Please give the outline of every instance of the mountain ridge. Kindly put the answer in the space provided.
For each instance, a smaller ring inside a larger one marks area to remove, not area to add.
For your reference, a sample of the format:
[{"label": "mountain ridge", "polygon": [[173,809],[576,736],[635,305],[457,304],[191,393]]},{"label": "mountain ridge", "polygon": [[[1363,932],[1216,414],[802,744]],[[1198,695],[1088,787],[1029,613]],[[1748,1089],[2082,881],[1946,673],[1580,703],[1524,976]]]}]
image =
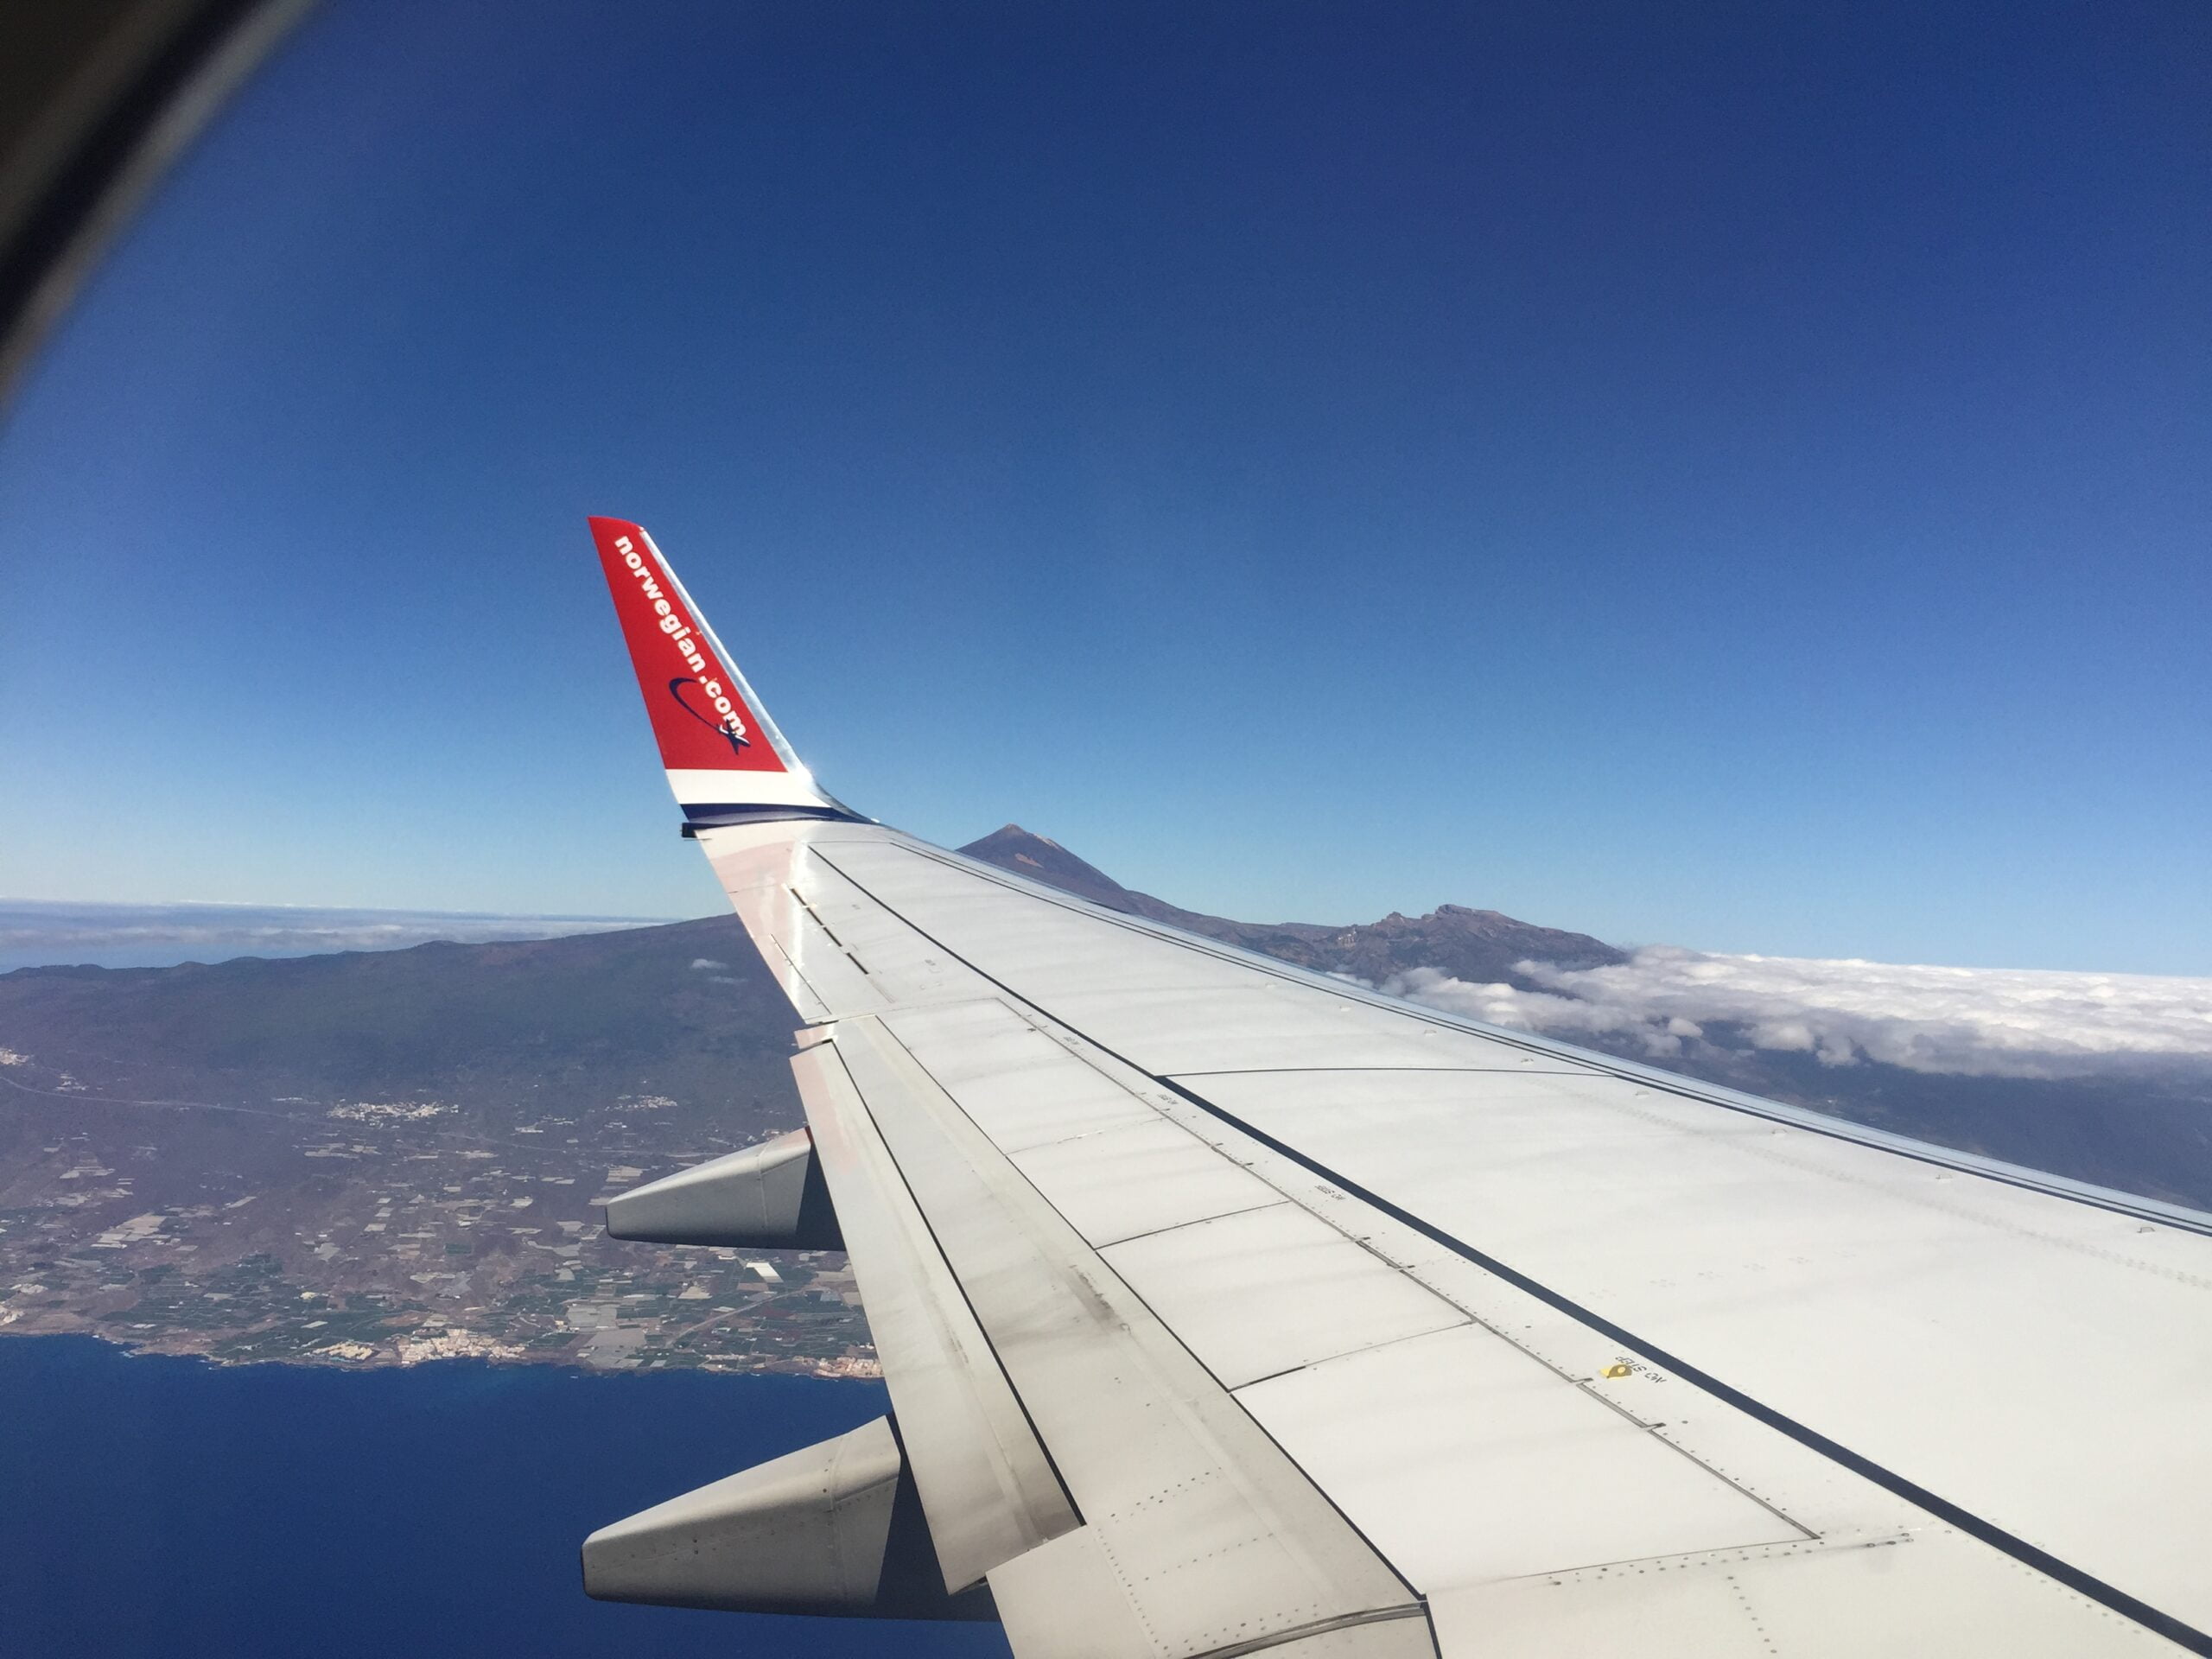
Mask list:
[{"label": "mountain ridge", "polygon": [[1299,922],[1252,923],[1191,911],[1122,885],[1049,838],[1010,823],[957,849],[963,855],[1051,885],[1109,908],[1178,927],[1319,972],[1350,975],[1377,986],[1417,968],[1434,968],[1471,983],[1504,982],[1529,991],[1544,988],[1521,972],[1519,963],[1532,961],[1569,969],[1623,963],[1628,954],[1591,936],[1529,924],[1498,912],[1447,904],[1417,918],[1395,912],[1373,923],[1337,925]]}]

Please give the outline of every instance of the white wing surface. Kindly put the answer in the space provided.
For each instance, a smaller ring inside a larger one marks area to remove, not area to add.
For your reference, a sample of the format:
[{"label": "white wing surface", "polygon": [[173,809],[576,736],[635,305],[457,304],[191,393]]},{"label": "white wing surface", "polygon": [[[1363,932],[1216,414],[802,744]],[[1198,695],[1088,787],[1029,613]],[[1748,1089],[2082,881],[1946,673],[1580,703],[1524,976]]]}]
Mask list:
[{"label": "white wing surface", "polygon": [[[1394,1000],[1089,904],[853,817],[818,794],[778,817],[722,779],[690,826],[805,1027],[796,1066],[817,1166],[860,1285],[894,1409],[898,1478],[944,1592],[988,1598],[1021,1659],[1046,1656],[1780,1655],[2209,1653],[2212,1624],[2212,1217],[1918,1144]],[[651,1510],[587,1545],[594,1593],[724,1605],[799,1605],[766,1591],[701,1592],[714,1545],[693,1508],[674,1520]],[[804,1553],[789,1497],[753,1498],[748,1516]],[[912,1611],[874,1581],[816,1610]],[[861,1503],[832,1478],[808,1503]]]}]

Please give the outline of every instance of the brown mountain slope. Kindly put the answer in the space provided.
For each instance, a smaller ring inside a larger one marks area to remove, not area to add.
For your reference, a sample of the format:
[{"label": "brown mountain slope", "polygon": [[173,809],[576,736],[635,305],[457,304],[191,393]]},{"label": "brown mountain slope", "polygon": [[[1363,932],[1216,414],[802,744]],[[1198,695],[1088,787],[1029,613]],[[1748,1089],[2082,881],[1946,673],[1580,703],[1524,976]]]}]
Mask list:
[{"label": "brown mountain slope", "polygon": [[1168,924],[1318,971],[1349,974],[1378,985],[1413,968],[1437,968],[1459,979],[1539,988],[1516,971],[1516,964],[1527,959],[1572,969],[1611,964],[1627,960],[1623,951],[1586,935],[1538,926],[1491,911],[1447,905],[1418,918],[1394,912],[1377,922],[1339,926],[1302,923],[1256,924],[1193,912],[1124,887],[1055,842],[1011,823],[959,849],[965,855],[1063,889],[1105,906]]}]

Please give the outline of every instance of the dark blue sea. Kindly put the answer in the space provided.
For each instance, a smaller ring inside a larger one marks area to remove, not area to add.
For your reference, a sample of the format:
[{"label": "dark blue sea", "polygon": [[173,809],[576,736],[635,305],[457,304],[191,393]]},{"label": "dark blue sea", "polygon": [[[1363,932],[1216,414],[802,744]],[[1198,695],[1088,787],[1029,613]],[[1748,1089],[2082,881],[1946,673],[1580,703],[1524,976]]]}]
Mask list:
[{"label": "dark blue sea", "polygon": [[0,1338],[0,1655],[10,1659],[188,1656],[240,1659],[429,1659],[432,1656],[687,1659],[693,1656],[1004,1656],[998,1627],[772,1618],[601,1605],[581,1593],[576,1547],[594,1527],[721,1475],[858,1425],[886,1409],[880,1385],[773,1376],[606,1375],[456,1361],[365,1372],[140,1357],[86,1338]]}]

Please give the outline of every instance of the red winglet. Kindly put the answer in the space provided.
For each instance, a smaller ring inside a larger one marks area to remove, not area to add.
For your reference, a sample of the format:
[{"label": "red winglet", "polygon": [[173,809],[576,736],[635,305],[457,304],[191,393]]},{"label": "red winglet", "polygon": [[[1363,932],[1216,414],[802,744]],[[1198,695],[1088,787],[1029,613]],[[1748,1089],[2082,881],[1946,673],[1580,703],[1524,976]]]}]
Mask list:
[{"label": "red winglet", "polygon": [[693,827],[767,817],[819,817],[850,819],[858,817],[822,791],[798,761],[642,527],[626,521],[594,517],[589,522],[672,791]]},{"label": "red winglet", "polygon": [[789,770],[765,718],[749,704],[743,679],[734,671],[645,531],[634,523],[594,517],[589,521],[664,766],[671,771],[785,772]]}]

